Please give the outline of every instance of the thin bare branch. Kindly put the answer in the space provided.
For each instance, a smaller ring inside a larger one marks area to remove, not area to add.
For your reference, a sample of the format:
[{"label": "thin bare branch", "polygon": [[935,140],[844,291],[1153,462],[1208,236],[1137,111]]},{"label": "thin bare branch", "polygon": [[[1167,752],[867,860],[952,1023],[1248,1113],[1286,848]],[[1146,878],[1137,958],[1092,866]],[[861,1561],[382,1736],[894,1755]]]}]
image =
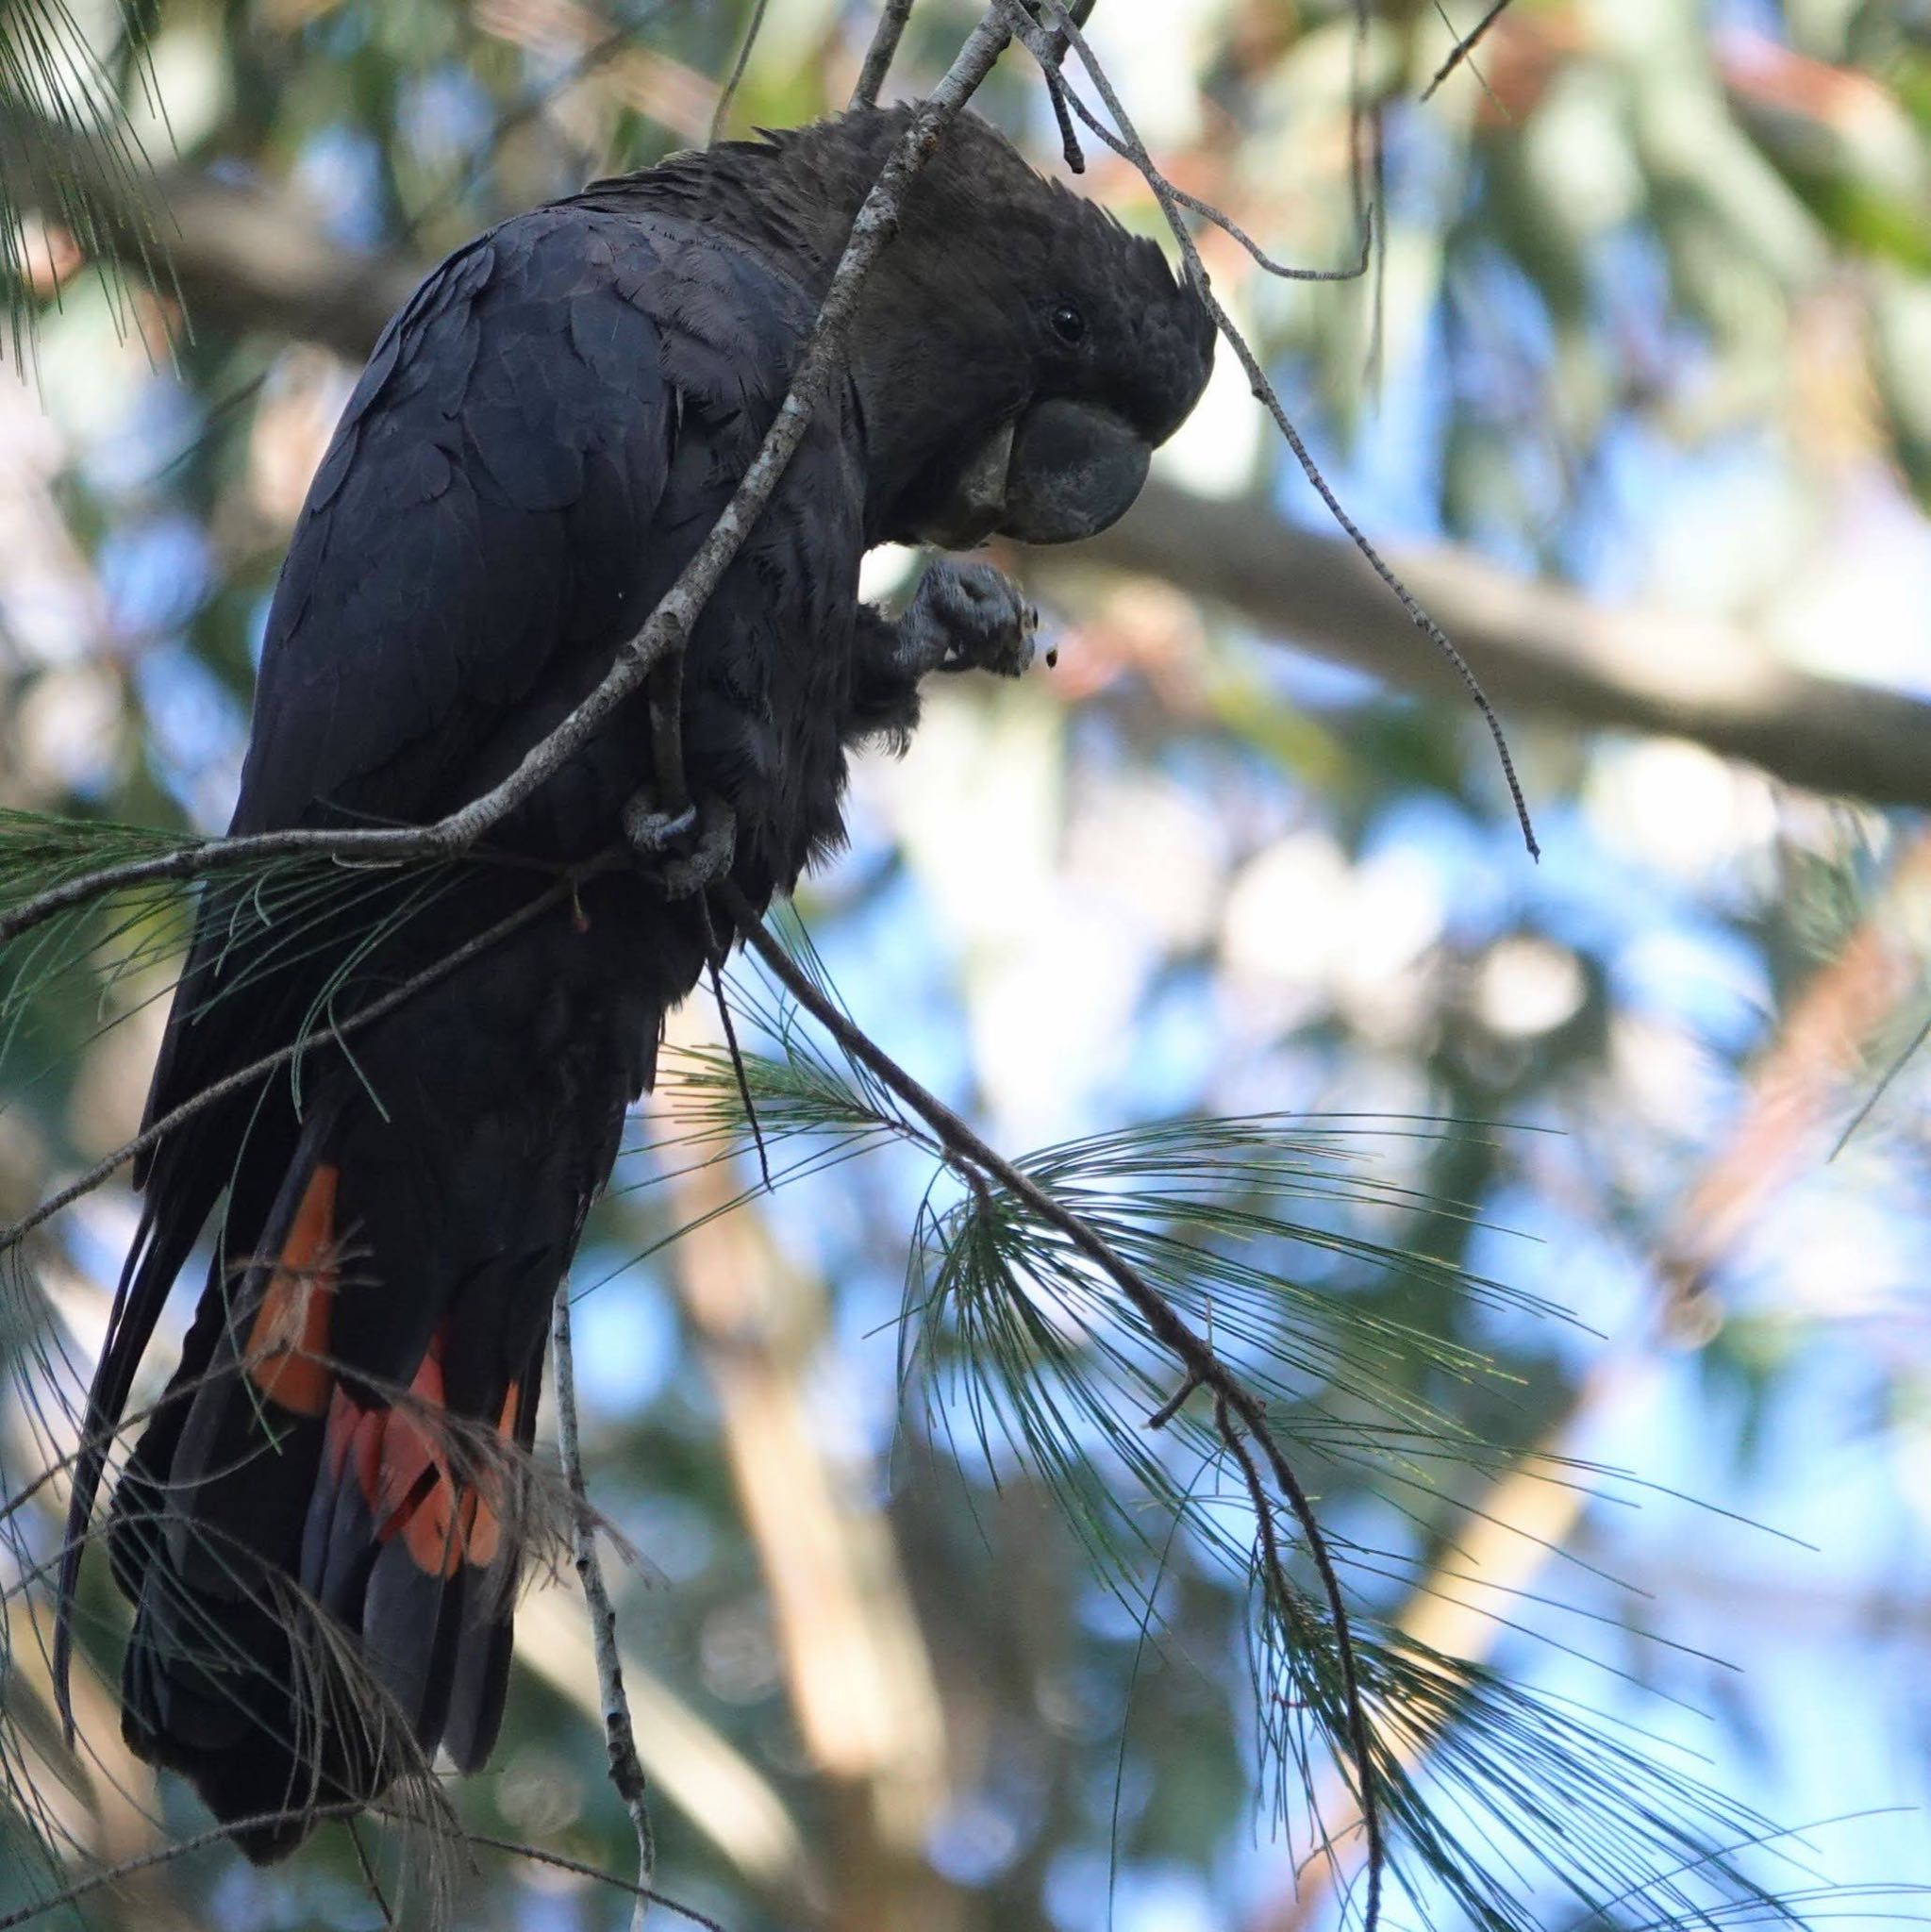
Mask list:
[{"label": "thin bare branch", "polygon": [[126,1878],[231,1838],[232,1834],[270,1828],[286,1822],[293,1815],[311,1821],[351,1816],[366,1808],[360,1802],[346,1801],[268,1811],[205,1830],[73,1880],[57,1893],[0,1914],[0,1932],[8,1932],[38,1918],[74,1905],[96,1891],[116,1885]]},{"label": "thin bare branch", "polygon": [[1459,38],[1423,92],[1421,99],[1424,102],[1431,98],[1443,83],[1468,59],[1508,6],[1511,0],[1493,0],[1487,11],[1469,33]]},{"label": "thin bare branch", "polygon": [[1156,175],[1167,196],[1220,229],[1243,249],[1264,273],[1280,279],[1319,282],[1356,280],[1365,275],[1371,261],[1374,236],[1373,204],[1357,186],[1356,195],[1360,249],[1355,264],[1338,269],[1311,269],[1285,263],[1269,255],[1257,242],[1224,210],[1179,187],[1157,166],[1143,149],[1139,152],[1104,125],[1066,85],[1061,63],[1065,50],[1063,38],[1031,23],[1023,32],[1024,42],[1035,58],[1047,83],[1059,126],[1068,165],[1076,173],[1085,168],[1068,116],[1069,108],[1107,147],[1136,167],[1152,183]]},{"label": "thin bare branch", "polygon": [[1085,160],[1072,119],[1067,90],[1057,67],[1042,64],[1041,71],[1045,78],[1060,138],[1063,158],[1070,171],[1075,174],[1085,173]]},{"label": "thin bare branch", "polygon": [[723,133],[766,16],[770,0],[757,0],[730,75],[719,95],[710,124],[707,144],[714,144]]},{"label": "thin bare branch", "polygon": [[[335,854],[343,839],[362,841],[348,858],[371,857],[397,861],[432,855],[433,847],[416,828],[370,832],[336,832],[316,828],[295,828],[263,834],[196,841],[166,853],[89,872],[38,893],[0,916],[0,948],[56,916],[105,894],[155,883],[188,881],[216,872],[279,858]],[[372,839],[391,842],[372,854],[366,842]]]},{"label": "thin bare branch", "polygon": [[639,1886],[591,1863],[524,1842],[478,1832],[465,1833],[466,1841],[528,1859],[644,1898],[708,1932],[727,1932],[721,1922],[655,1889]]},{"label": "thin bare branch", "polygon": [[1473,669],[1350,516],[1312,457],[1250,344],[1214,295],[1197,248],[1181,217],[1183,203],[1153,161],[1111,83],[1061,0],[1040,0],[1055,15],[1114,120],[1117,134],[1082,109],[1082,117],[1099,137],[1141,173],[1162,208],[1185,258],[1191,280],[1223,336],[1236,351],[1257,399],[1267,408],[1307,478],[1338,525],[1407,614],[1454,671],[1489,728],[1528,852],[1539,859],[1540,850],[1509,749],[1498,719]]},{"label": "thin bare branch", "polygon": [[574,1503],[571,1527],[573,1557],[586,1600],[601,1693],[609,1779],[630,1817],[638,1842],[639,1879],[632,1919],[633,1932],[644,1924],[656,1864],[656,1847],[645,1777],[637,1751],[629,1704],[624,1690],[616,1633],[616,1618],[596,1545],[597,1520],[589,1503],[581,1455],[570,1319],[570,1283],[567,1274],[557,1290],[553,1327],[559,1461]]},{"label": "thin bare branch", "polygon": [[1148,1430],[1158,1431],[1171,1424],[1200,1386],[1198,1377],[1190,1373],[1181,1383],[1173,1395],[1146,1419],[1144,1425]]},{"label": "thin bare branch", "polygon": [[913,0],[887,0],[849,105],[853,107],[875,107],[888,73],[912,9]]}]

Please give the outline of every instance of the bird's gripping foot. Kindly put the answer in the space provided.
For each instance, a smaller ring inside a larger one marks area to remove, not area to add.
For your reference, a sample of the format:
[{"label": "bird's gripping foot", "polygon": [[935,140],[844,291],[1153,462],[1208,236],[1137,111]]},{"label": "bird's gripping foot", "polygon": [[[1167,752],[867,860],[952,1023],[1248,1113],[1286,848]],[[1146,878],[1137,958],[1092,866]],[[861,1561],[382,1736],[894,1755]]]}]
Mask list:
[{"label": "bird's gripping foot", "polygon": [[675,813],[661,812],[648,790],[637,792],[624,807],[622,823],[626,840],[641,864],[660,880],[667,896],[676,900],[693,895],[727,873],[735,853],[736,819],[731,807],[720,798],[708,797]]}]

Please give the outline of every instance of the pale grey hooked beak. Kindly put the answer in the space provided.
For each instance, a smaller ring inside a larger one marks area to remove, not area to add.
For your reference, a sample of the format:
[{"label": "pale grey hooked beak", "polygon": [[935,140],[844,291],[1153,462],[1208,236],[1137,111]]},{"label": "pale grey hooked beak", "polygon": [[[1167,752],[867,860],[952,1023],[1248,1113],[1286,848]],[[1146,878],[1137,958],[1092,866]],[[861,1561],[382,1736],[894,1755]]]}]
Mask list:
[{"label": "pale grey hooked beak", "polygon": [[1134,428],[1106,408],[1089,403],[1060,399],[1042,403],[1025,417],[1010,458],[1007,485],[1007,507],[997,526],[1001,534],[1030,543],[1044,544],[1074,541],[1108,527],[1134,503],[1147,476],[1152,447]]}]

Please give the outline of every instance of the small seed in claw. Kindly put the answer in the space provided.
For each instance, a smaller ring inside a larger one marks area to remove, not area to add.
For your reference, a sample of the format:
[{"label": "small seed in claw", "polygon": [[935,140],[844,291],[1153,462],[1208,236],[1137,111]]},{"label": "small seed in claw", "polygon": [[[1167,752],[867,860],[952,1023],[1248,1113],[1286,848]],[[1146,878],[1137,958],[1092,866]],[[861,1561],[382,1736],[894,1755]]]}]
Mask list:
[{"label": "small seed in claw", "polygon": [[1059,654],[1057,645],[1048,648],[1044,654],[1044,661],[1049,669],[1057,668]]}]

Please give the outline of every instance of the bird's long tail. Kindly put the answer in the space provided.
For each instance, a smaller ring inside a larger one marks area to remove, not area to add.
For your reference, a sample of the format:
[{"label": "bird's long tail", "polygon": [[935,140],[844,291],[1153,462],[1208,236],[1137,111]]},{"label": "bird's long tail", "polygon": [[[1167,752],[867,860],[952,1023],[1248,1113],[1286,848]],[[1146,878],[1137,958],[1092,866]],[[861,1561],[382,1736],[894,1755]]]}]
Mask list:
[{"label": "bird's long tail", "polygon": [[[503,1334],[511,1298],[419,1311],[364,1267],[350,1215],[358,1170],[356,1134],[339,1121],[305,1134],[261,1245],[236,1283],[211,1279],[172,1395],[150,1424],[117,1488],[108,1538],[115,1577],[137,1608],[124,1668],[124,1731],[140,1756],[187,1774],[224,1822],[286,1811],[288,1820],[243,1835],[251,1856],[269,1857],[298,1843],[318,1807],[374,1797],[441,1743],[464,1770],[486,1758],[500,1721],[508,1666],[512,1605],[529,1513],[527,1451],[536,1417],[549,1280],[526,1279],[516,1337]],[[402,1320],[375,1325],[351,1307],[357,1295],[382,1296]],[[360,1329],[386,1328],[375,1352]]]},{"label": "bird's long tail", "polygon": [[[301,1842],[320,1810],[372,1801],[441,1748],[465,1771],[485,1761],[503,1716],[518,1579],[543,1522],[560,1525],[559,1499],[529,1458],[550,1308],[594,1193],[608,1174],[625,1105],[645,1075],[656,1019],[648,985],[612,992],[607,974],[574,985],[555,927],[515,956],[492,958],[369,1031],[311,1092],[249,1228],[236,1226],[249,1191],[239,1184],[178,1371],[120,1476],[107,1530],[113,1574],[136,1608],[123,1673],[124,1733],[139,1756],[187,1774],[223,1823],[275,1818],[236,1831],[252,1858],[273,1859]],[[179,1260],[179,1241],[150,1240],[137,1253],[121,1304],[156,1308]],[[129,1370],[103,1362],[124,1396]]]}]

